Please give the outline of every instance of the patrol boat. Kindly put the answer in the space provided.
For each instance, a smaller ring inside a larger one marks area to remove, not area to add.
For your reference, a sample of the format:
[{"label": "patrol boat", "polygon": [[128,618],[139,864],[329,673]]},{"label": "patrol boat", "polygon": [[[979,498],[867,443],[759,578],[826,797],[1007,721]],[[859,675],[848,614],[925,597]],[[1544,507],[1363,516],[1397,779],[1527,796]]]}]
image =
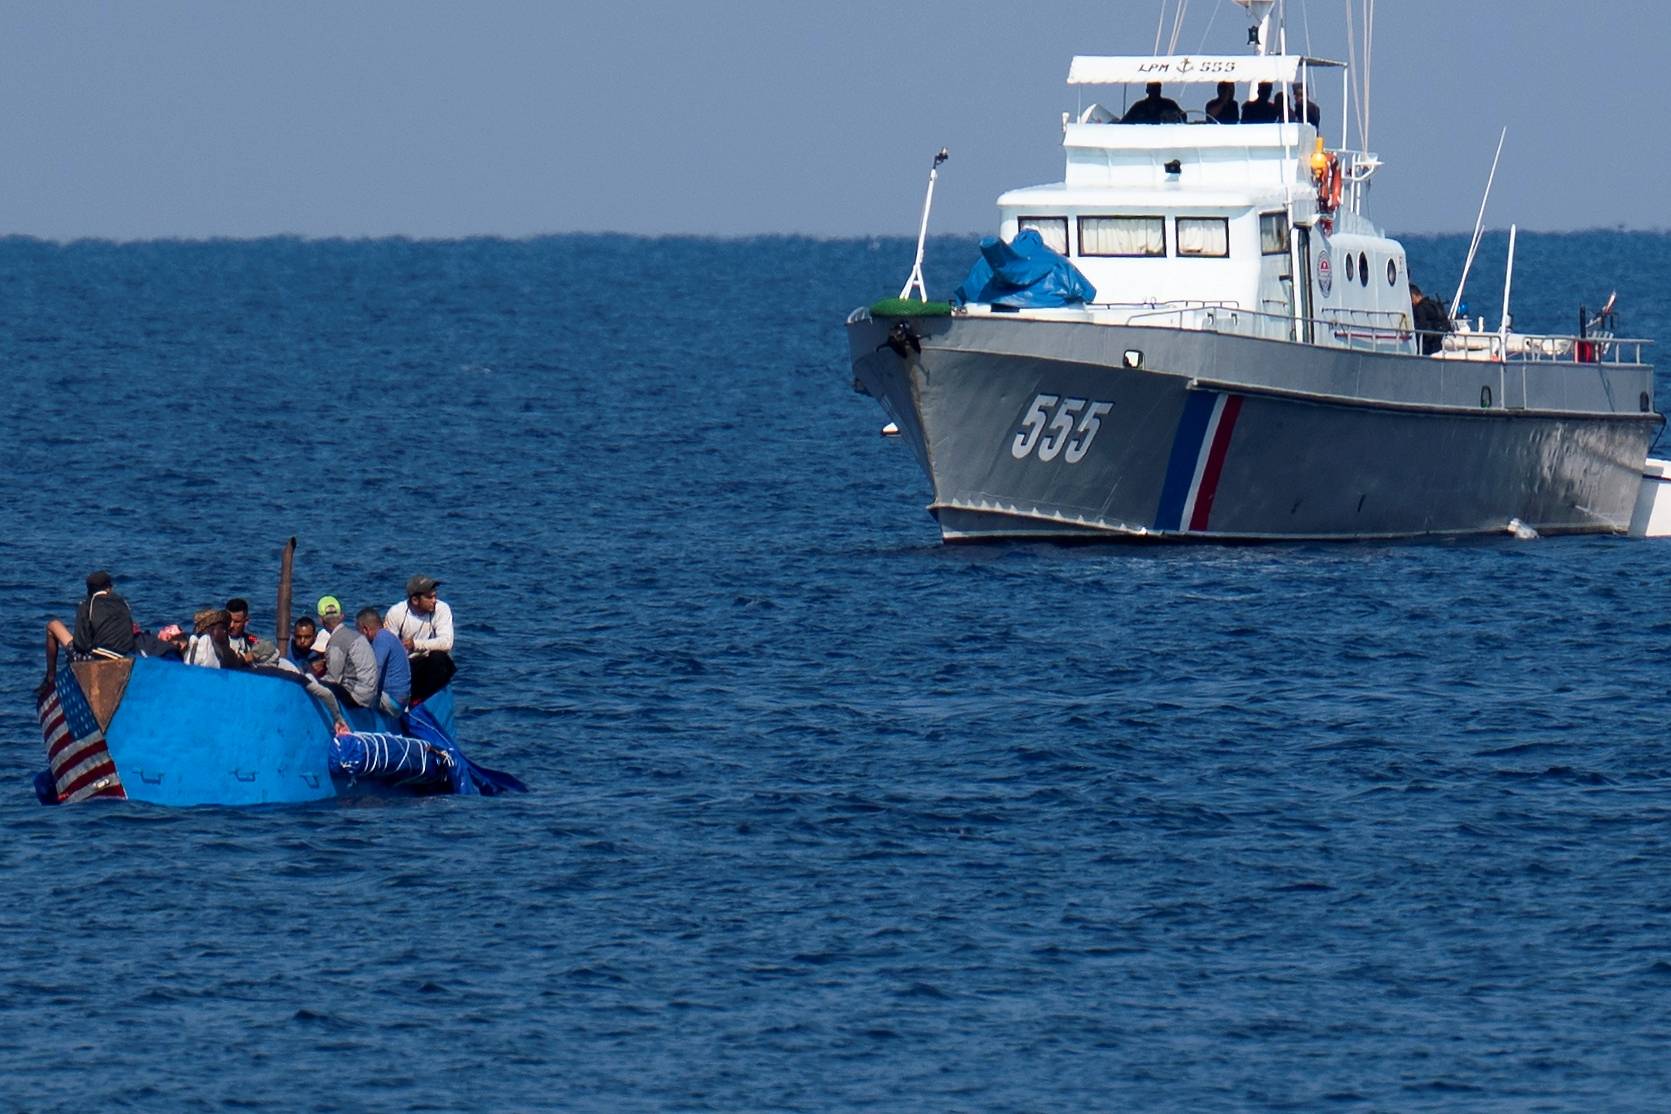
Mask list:
[{"label": "patrol boat", "polygon": [[[847,325],[856,389],[878,400],[932,482],[931,511],[946,542],[1005,538],[1352,539],[1464,534],[1628,532],[1648,452],[1660,426],[1644,342],[1609,335],[1525,336],[1501,329],[1425,337],[1414,328],[1405,250],[1368,217],[1369,183],[1383,165],[1375,153],[1342,145],[1297,111],[1273,122],[1222,124],[1191,111],[1183,122],[1117,123],[1122,114],[1095,103],[1062,121],[1065,179],[1000,195],[998,228],[955,306],[924,302],[919,264],[901,297],[853,311]],[[1265,51],[1270,3],[1237,0],[1254,13],[1256,54],[1073,58],[1068,84],[1134,90],[1157,80],[1204,103],[1216,82],[1234,81],[1241,101],[1266,81],[1296,110],[1295,87],[1339,89],[1338,137],[1348,134],[1350,79],[1341,62]]]}]

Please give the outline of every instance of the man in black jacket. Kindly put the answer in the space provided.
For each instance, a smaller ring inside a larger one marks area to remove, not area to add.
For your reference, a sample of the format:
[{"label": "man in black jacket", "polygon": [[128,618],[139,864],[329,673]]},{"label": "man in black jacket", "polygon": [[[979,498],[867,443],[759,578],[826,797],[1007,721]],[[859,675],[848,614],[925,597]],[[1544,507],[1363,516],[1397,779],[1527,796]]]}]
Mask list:
[{"label": "man in black jacket", "polygon": [[86,577],[87,597],[78,605],[73,634],[59,619],[51,619],[47,625],[46,654],[46,674],[39,691],[46,692],[55,685],[58,656],[61,648],[70,649],[72,660],[89,660],[99,658],[117,659],[133,655],[136,645],[132,614],[127,602],[114,592],[112,578],[108,571],[98,570]]},{"label": "man in black jacket", "polygon": [[1121,123],[1164,124],[1185,122],[1185,114],[1176,102],[1163,96],[1161,82],[1151,82],[1146,84],[1146,96],[1132,105],[1130,109],[1121,119]]},{"label": "man in black jacket", "polygon": [[1412,304],[1412,320],[1423,355],[1431,355],[1439,351],[1443,344],[1443,335],[1452,331],[1452,324],[1448,314],[1437,299],[1425,296],[1416,284],[1411,283],[1409,287]]}]

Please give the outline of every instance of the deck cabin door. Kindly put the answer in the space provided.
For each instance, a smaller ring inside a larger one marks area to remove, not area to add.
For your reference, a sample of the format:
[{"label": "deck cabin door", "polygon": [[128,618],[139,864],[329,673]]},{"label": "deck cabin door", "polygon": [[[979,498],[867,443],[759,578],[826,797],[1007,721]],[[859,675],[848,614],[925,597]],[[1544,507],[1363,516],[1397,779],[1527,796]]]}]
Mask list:
[{"label": "deck cabin door", "polygon": [[1501,365],[1501,390],[1503,408],[1513,410],[1523,410],[1527,408],[1526,387],[1526,365],[1522,362],[1511,363],[1505,360]]},{"label": "deck cabin door", "polygon": [[1312,343],[1314,339],[1313,330],[1314,306],[1313,281],[1313,270],[1309,228],[1297,227],[1293,229],[1293,263],[1296,275],[1302,276],[1298,282],[1300,319],[1297,339],[1304,343]]}]

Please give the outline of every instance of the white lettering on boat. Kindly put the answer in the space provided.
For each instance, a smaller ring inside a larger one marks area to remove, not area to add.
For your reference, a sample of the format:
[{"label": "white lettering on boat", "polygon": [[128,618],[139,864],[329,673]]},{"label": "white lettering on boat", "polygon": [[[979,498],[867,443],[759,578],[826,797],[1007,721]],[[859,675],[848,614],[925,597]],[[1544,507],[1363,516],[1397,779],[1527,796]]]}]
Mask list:
[{"label": "white lettering on boat", "polygon": [[1101,426],[1101,418],[1112,410],[1113,403],[1040,393],[1033,399],[1010,446],[1011,456],[1020,461],[1035,453],[1040,461],[1050,462],[1060,454],[1066,463],[1073,464],[1083,460]]}]

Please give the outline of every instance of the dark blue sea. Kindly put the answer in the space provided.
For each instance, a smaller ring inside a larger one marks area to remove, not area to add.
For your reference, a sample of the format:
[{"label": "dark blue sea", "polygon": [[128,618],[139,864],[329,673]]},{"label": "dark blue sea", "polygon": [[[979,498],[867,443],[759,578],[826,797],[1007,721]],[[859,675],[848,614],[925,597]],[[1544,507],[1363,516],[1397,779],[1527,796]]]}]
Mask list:
[{"label": "dark blue sea", "polygon": [[[851,307],[897,291],[912,260],[910,242],[559,237],[524,241],[0,242],[0,475],[0,1110],[1662,1110],[1671,1084],[1671,543],[1608,538],[1235,547],[942,546],[924,509],[929,487],[873,402],[852,392],[841,323]],[[32,704],[47,617],[71,615],[87,571],[104,566],[150,628],[243,594],[270,633],[280,548],[297,535],[297,597],[389,606],[413,572],[439,577],[457,618],[461,738],[471,756],[524,778],[528,795],[257,809],[38,806],[29,781],[45,758]],[[1618,287],[1624,333],[1671,341],[1671,235],[1603,232],[1521,236],[1514,289],[1519,328],[1564,330]],[[1455,287],[1464,238],[1411,240],[1411,271],[1429,290]],[[1505,242],[1489,237],[1467,299],[1496,325]],[[930,243],[930,292],[947,292],[975,255],[973,236]]]}]

